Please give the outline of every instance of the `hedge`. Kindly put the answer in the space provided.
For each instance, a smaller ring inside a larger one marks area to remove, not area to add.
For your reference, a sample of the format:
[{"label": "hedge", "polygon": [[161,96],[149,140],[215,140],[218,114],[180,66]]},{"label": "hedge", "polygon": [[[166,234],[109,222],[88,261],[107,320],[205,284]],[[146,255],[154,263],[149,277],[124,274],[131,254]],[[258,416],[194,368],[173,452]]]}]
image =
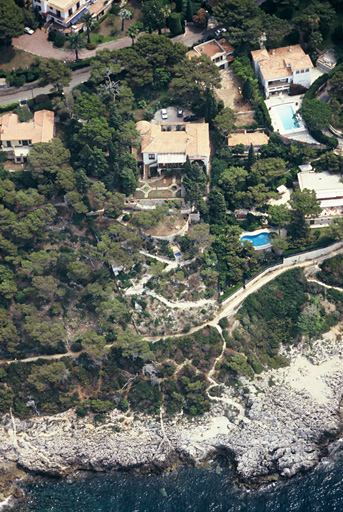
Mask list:
[{"label": "hedge", "polygon": [[13,110],[14,109],[19,106],[19,102],[18,101],[3,105],[0,105],[0,113],[2,113]]},{"label": "hedge", "polygon": [[92,61],[96,58],[94,57],[90,57],[70,64],[69,66],[72,71],[76,71],[76,70],[84,68],[90,66]]},{"label": "hedge", "polygon": [[226,290],[222,296],[220,296],[219,301],[220,303],[224,301],[226,299],[233,294],[243,286],[243,283],[241,282]]}]

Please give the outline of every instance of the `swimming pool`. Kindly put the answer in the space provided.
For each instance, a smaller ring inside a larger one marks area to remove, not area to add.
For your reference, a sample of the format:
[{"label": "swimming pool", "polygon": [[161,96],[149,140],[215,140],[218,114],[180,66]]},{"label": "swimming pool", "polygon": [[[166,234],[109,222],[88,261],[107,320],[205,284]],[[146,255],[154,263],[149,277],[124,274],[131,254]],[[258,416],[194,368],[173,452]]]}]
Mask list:
[{"label": "swimming pool", "polygon": [[292,106],[290,105],[284,105],[276,107],[277,112],[281,121],[285,131],[294,130],[292,129],[300,128],[299,122],[293,117],[294,115],[294,111]]},{"label": "swimming pool", "polygon": [[260,247],[265,245],[270,244],[270,240],[269,233],[267,232],[262,232],[262,233],[255,235],[246,235],[242,237],[241,236],[241,240],[242,244],[246,241],[252,242],[253,246],[256,247]]}]

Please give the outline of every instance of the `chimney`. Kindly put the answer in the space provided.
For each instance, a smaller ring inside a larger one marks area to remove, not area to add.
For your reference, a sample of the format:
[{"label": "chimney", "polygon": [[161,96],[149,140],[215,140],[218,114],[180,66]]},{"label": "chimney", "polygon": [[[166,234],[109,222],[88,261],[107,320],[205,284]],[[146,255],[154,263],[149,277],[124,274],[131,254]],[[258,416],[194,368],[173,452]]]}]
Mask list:
[{"label": "chimney", "polygon": [[287,50],[290,52],[292,52],[292,49],[290,48]]}]

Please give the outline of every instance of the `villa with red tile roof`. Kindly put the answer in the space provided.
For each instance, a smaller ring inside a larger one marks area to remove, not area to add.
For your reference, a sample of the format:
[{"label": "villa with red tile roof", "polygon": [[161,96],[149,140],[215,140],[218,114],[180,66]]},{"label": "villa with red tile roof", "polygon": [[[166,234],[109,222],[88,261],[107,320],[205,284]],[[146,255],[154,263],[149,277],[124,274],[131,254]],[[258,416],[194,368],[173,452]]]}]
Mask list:
[{"label": "villa with red tile roof", "polygon": [[17,113],[7,113],[0,117],[0,149],[6,153],[8,158],[16,161],[14,162],[26,162],[31,147],[35,144],[41,142],[48,142],[54,137],[54,112],[45,110],[35,112],[33,120],[26,122],[19,122]]},{"label": "villa with red tile roof", "polygon": [[196,46],[186,54],[190,59],[193,57],[199,57],[202,55],[207,55],[211,59],[213,63],[221,69],[226,69],[233,60],[234,58],[234,48],[229,44],[225,38],[223,38],[218,41],[214,39],[200,44]]},{"label": "villa with red tile roof", "polygon": [[142,162],[145,180],[149,176],[151,167],[156,167],[159,174],[166,169],[182,169],[188,156],[191,162],[196,162],[200,165],[205,165],[208,169],[210,153],[209,126],[207,123],[192,123],[182,122],[163,124],[154,124],[147,121],[140,121],[135,125],[141,136],[141,147],[137,155],[138,162]]},{"label": "villa with red tile roof", "polygon": [[264,88],[265,94],[267,98],[272,94],[278,93],[284,91],[288,91],[291,83],[298,84],[308,88],[311,84],[311,70],[313,66],[311,59],[303,50],[300,45],[294,45],[271,50],[269,52],[265,49],[257,50],[251,52],[255,71],[259,78]]}]

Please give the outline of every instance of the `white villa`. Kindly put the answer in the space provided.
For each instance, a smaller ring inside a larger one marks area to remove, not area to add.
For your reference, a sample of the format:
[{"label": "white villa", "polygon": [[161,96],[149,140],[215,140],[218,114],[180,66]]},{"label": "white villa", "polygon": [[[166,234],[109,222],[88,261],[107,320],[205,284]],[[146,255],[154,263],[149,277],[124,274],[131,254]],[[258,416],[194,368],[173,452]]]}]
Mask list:
[{"label": "white villa", "polygon": [[218,41],[214,39],[200,44],[196,46],[186,54],[190,60],[193,57],[199,57],[202,55],[207,55],[216,66],[220,69],[224,69],[228,68],[229,64],[234,60],[234,48],[229,44],[225,38],[223,38]]},{"label": "white villa", "polygon": [[143,171],[144,179],[148,178],[151,167],[156,167],[159,174],[165,169],[182,169],[188,156],[191,162],[196,162],[200,165],[204,165],[208,168],[210,154],[209,125],[206,123],[194,123],[180,122],[164,124],[154,124],[147,121],[140,121],[135,125],[141,136],[141,145],[140,152],[137,153],[137,159],[143,163]]},{"label": "white villa", "polygon": [[71,32],[77,32],[81,30],[83,24],[78,23],[80,18],[88,11],[92,15],[94,19],[98,19],[110,9],[112,5],[112,3],[106,0],[32,0],[33,8],[37,8],[40,13],[47,22],[46,28],[66,33]]},{"label": "white villa", "polygon": [[[310,220],[310,225],[318,225],[329,224],[334,218],[343,217],[343,185],[340,181],[341,176],[337,174],[332,174],[326,171],[318,173],[311,170],[305,170],[297,174],[300,190],[308,189],[314,190],[322,208],[322,212],[318,218]],[[308,169],[312,167],[309,165]]]},{"label": "white villa", "polygon": [[313,66],[311,59],[303,50],[300,45],[296,45],[270,50],[269,53],[266,49],[256,50],[251,52],[255,71],[258,76],[263,87],[267,98],[271,95],[276,93],[288,91],[292,83],[308,87],[311,85],[311,70]]}]

